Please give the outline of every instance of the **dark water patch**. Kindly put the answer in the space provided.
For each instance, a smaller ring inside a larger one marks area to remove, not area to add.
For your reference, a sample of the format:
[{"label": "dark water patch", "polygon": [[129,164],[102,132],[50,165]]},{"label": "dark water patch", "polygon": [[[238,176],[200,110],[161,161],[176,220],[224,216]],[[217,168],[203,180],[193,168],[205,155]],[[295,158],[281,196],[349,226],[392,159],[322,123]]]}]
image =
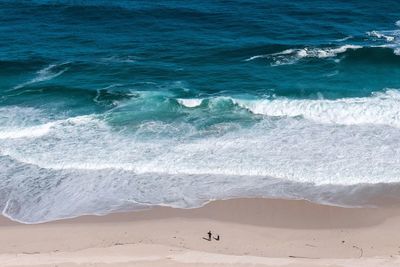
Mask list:
[{"label": "dark water patch", "polygon": [[352,64],[368,64],[389,65],[400,66],[400,55],[395,54],[394,49],[387,47],[365,47],[360,49],[354,50],[350,50],[345,53],[343,63]]},{"label": "dark water patch", "polygon": [[6,59],[0,60],[0,75],[13,74],[15,74],[15,72],[30,71],[34,71],[38,70],[38,66],[46,64],[47,61],[43,59],[34,59],[30,58],[28,59]]}]

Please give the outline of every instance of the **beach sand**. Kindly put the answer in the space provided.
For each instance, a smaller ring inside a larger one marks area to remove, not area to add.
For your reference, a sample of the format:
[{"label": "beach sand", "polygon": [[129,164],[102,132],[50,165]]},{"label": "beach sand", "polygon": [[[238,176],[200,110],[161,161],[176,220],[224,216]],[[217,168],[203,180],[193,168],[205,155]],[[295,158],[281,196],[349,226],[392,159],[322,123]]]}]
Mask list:
[{"label": "beach sand", "polygon": [[[201,208],[185,210],[162,207],[136,212],[112,214],[104,216],[85,216],[78,218],[33,225],[26,225],[13,222],[5,218],[0,218],[0,266],[56,266],[60,267],[79,266],[244,266],[297,266],[301,267],[326,266],[349,266],[353,267],[400,266],[400,209],[395,207],[377,208],[343,208],[319,205],[297,200],[238,199],[212,202]],[[220,241],[208,241],[203,239],[209,230],[221,237]]]}]

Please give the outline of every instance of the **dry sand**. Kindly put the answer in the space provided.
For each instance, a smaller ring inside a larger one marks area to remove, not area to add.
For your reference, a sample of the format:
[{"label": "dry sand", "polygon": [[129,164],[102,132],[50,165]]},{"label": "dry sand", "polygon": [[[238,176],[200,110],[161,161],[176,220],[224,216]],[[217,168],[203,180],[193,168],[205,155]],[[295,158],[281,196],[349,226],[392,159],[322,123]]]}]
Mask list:
[{"label": "dry sand", "polygon": [[[198,209],[185,210],[162,207],[144,211],[103,216],[84,216],[79,218],[35,225],[25,225],[9,221],[5,218],[0,218],[0,266],[56,266],[60,267],[75,266],[240,266],[308,266],[349,266],[353,267],[400,266],[400,208],[373,208],[351,209],[317,205],[303,201],[252,199],[237,199],[235,200],[216,201]],[[221,241],[207,241],[203,239],[209,230],[221,236]]]}]

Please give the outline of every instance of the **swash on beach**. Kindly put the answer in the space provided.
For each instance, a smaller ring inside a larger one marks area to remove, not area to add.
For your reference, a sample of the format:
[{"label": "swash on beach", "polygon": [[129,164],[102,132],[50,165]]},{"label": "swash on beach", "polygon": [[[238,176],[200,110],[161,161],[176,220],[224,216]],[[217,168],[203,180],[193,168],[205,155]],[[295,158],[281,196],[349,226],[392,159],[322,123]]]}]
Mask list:
[{"label": "swash on beach", "polygon": [[352,207],[377,205],[381,196],[398,201],[400,174],[400,3],[396,1],[244,1],[53,1],[35,0],[31,1],[0,1],[0,209],[5,216],[24,223],[34,223],[89,214],[101,214],[158,205],[186,208],[198,207],[211,200],[239,197],[263,197],[305,199],[320,203]]}]

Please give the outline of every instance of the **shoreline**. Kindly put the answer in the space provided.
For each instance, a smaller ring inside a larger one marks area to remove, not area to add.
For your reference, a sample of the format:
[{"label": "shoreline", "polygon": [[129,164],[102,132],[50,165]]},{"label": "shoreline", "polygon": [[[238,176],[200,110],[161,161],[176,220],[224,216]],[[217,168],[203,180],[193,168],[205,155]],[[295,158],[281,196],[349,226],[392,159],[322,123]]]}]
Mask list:
[{"label": "shoreline", "polygon": [[[366,225],[376,224],[392,216],[388,211],[391,211],[400,216],[400,210],[394,206],[386,203],[380,206],[353,207],[339,206],[327,204],[316,203],[302,199],[287,199],[255,197],[221,199],[219,200],[212,200],[200,207],[196,208],[178,208],[167,206],[151,206],[140,209],[129,211],[118,211],[105,214],[86,214],[74,217],[36,223],[26,223],[17,221],[0,214],[0,227],[7,225],[24,225],[28,226],[62,224],[99,223],[138,221],[175,218],[198,219],[210,219],[218,221],[224,221],[250,225],[267,226],[272,226],[282,228],[289,228],[303,226],[312,228],[316,226],[326,228],[335,227],[358,227]],[[322,216],[314,224],[310,217],[305,216],[304,212],[311,216],[319,216],[323,214],[331,216],[331,214],[340,215],[336,218]],[[236,208],[238,212],[230,212]],[[346,216],[346,220],[343,220],[342,216]],[[298,220],[293,223],[293,219]],[[329,220],[330,225],[326,224]]]},{"label": "shoreline", "polygon": [[[354,209],[363,208],[393,208],[400,207],[400,183],[389,183],[346,185],[311,185],[307,183],[299,183],[283,180],[277,183],[272,183],[268,188],[264,188],[260,191],[267,191],[272,190],[272,192],[283,190],[280,194],[263,194],[252,196],[247,196],[237,195],[222,197],[217,199],[209,198],[201,198],[187,204],[182,204],[186,200],[183,196],[177,200],[178,204],[174,205],[176,209],[191,210],[195,210],[216,201],[222,201],[236,199],[273,199],[303,201],[314,203],[317,206],[329,206]],[[54,203],[46,203],[37,199],[40,203],[36,205],[32,203],[26,202],[21,206],[18,200],[14,202],[14,198],[9,198],[11,204],[9,208],[8,201],[4,203],[0,207],[3,211],[4,215],[0,215],[10,218],[10,220],[25,224],[38,224],[62,220],[66,220],[90,215],[103,216],[115,213],[127,213],[140,211],[150,209],[155,209],[167,207],[172,207],[173,204],[151,204],[132,201],[127,204],[122,204],[111,197],[111,201],[100,205],[94,205],[90,202],[73,201],[68,197],[61,202],[54,198]],[[71,203],[66,205],[64,210],[64,202]],[[8,199],[7,195],[2,198]],[[121,198],[125,199],[126,195]]]},{"label": "shoreline", "polygon": [[[76,218],[30,225],[13,222],[3,216],[0,220],[0,261],[6,266],[54,266],[58,264],[62,266],[94,266],[144,266],[191,266],[197,262],[197,266],[212,266],[217,263],[223,266],[245,266],[249,264],[258,264],[262,266],[304,266],[323,266],[327,263],[339,266],[353,266],[369,264],[383,266],[394,266],[400,264],[400,234],[397,230],[400,223],[400,208],[344,208],[315,204],[301,200],[255,199],[247,198],[213,201],[201,208],[193,209],[177,209],[165,207],[158,207],[146,210],[124,213],[117,213],[101,216],[86,215]],[[209,230],[221,236],[221,241],[207,241],[203,239]]]}]

